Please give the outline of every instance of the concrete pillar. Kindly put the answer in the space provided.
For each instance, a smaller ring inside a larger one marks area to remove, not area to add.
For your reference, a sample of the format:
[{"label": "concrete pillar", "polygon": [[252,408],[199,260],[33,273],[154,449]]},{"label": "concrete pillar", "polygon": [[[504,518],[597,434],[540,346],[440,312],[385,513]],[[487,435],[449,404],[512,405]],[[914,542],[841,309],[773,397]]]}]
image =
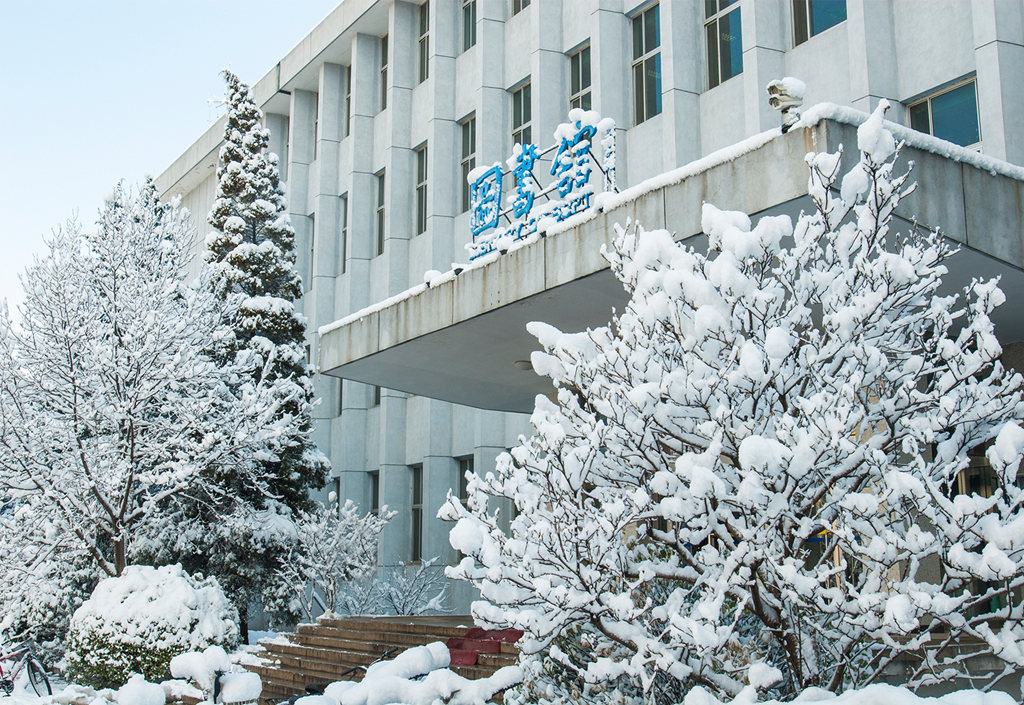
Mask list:
[{"label": "concrete pillar", "polygon": [[548,2],[533,2],[527,9],[532,15],[531,58],[530,63],[531,81],[532,133],[533,142],[542,148],[554,142],[553,135],[556,127],[567,119],[569,90],[568,85],[568,60],[562,50],[562,3]]},{"label": "concrete pillar", "polygon": [[741,21],[743,48],[743,74],[745,129],[746,135],[753,135],[779,125],[780,121],[777,113],[768,106],[765,88],[769,82],[786,76],[785,57],[789,33],[786,27],[786,18],[790,17],[785,7],[785,0],[760,0],[742,4]]},{"label": "concrete pillar", "polygon": [[289,155],[289,214],[295,233],[296,264],[305,288],[310,288],[312,265],[311,248],[313,243],[313,220],[310,216],[310,168],[314,155],[314,124],[316,120],[316,93],[296,90],[291,96]]},{"label": "concrete pillar", "polygon": [[282,182],[287,182],[288,166],[289,116],[273,113],[265,113],[265,126],[270,132],[270,136],[268,148],[271,153],[277,156],[278,160],[279,177]]},{"label": "concrete pillar", "polygon": [[1024,65],[1024,4],[1018,0],[973,0],[972,15],[977,77],[977,89],[983,150],[987,154],[1018,164],[1024,164],[1024,82],[1021,78],[1021,70]]},{"label": "concrete pillar", "polygon": [[[865,112],[871,112],[882,98],[888,98],[895,111],[902,112],[896,74],[897,60],[893,11],[890,3],[873,0],[847,0],[847,29],[849,48],[850,103],[854,107]],[[904,116],[890,113],[889,119],[901,121]]]},{"label": "concrete pillar", "polygon": [[392,565],[397,561],[408,561],[410,557],[411,516],[409,510],[411,504],[412,480],[410,467],[406,463],[405,453],[406,441],[405,396],[382,389],[381,405],[370,414],[376,413],[378,417],[379,494],[381,506],[385,505],[398,512],[387,524],[381,534],[378,555],[381,565]]},{"label": "concrete pillar", "polygon": [[669,169],[689,162],[701,157],[700,120],[700,95],[704,86],[703,69],[702,5],[697,3],[663,3],[660,7],[662,50],[662,93],[664,145],[664,166]]},{"label": "concrete pillar", "polygon": [[480,54],[480,70],[482,79],[480,93],[480,102],[477,110],[478,166],[489,166],[495,162],[504,162],[510,149],[510,102],[506,90],[507,77],[504,70],[505,36],[504,22],[507,2],[503,0],[478,0],[478,33],[477,37]]},{"label": "concrete pillar", "polygon": [[624,68],[622,62],[631,58],[630,22],[622,13],[622,0],[599,0],[594,16],[591,40],[592,102],[594,108],[601,116],[614,118],[616,125],[616,178],[620,189],[628,184],[626,130],[632,126],[630,71],[628,66]]}]

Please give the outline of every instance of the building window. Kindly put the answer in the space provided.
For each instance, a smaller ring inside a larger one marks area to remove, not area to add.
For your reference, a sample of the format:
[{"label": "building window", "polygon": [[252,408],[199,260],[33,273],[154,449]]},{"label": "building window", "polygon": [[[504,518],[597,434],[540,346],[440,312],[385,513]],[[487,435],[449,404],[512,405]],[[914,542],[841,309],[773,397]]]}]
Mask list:
[{"label": "building window", "polygon": [[343,136],[346,137],[350,135],[351,127],[351,101],[352,73],[351,66],[346,66],[346,85],[344,103],[344,131]]},{"label": "building window", "polygon": [[476,44],[476,0],[464,0],[462,9],[463,37],[462,48],[464,52]]},{"label": "building window", "polygon": [[369,407],[371,408],[380,406],[381,400],[381,387],[378,385],[371,385],[370,392],[370,400]]},{"label": "building window", "polygon": [[415,188],[416,196],[416,234],[420,234],[425,232],[427,228],[427,161],[428,157],[427,146],[425,145],[415,151],[416,159],[416,184]]},{"label": "building window", "polygon": [[799,44],[847,19],[846,0],[793,0],[794,32],[795,44]]},{"label": "building window", "polygon": [[348,227],[348,195],[344,194],[340,196],[339,205],[339,249],[340,255],[339,270],[339,274],[345,274],[347,266],[347,249]]},{"label": "building window", "polygon": [[471,116],[460,123],[461,143],[461,157],[460,161],[461,175],[461,212],[468,212],[470,205],[470,193],[469,174],[475,167],[476,135],[475,116]]},{"label": "building window", "polygon": [[376,245],[375,254],[378,255],[382,254],[384,250],[385,232],[385,172],[381,171],[376,177],[377,185],[376,214]]},{"label": "building window", "polygon": [[468,484],[467,473],[474,473],[474,463],[472,455],[457,459],[459,480],[458,481],[458,498],[465,507],[468,500]]},{"label": "building window", "polygon": [[512,14],[513,16],[517,14],[530,5],[530,0],[512,0]]},{"label": "building window", "polygon": [[632,19],[633,57],[632,65],[634,102],[634,123],[639,124],[661,112],[660,22],[659,6],[655,5]]},{"label": "building window", "polygon": [[981,139],[975,80],[971,80],[934,94],[908,106],[911,128],[966,147],[974,147],[980,145]]},{"label": "building window", "polygon": [[411,509],[411,535],[410,558],[411,562],[419,562],[422,558],[422,529],[423,507],[423,485],[422,481],[423,469],[422,465],[414,465],[410,467],[412,478]]},{"label": "building window", "polygon": [[387,108],[388,61],[388,36],[384,35],[380,40],[380,64],[379,87],[379,102],[381,111]]},{"label": "building window", "polygon": [[344,396],[344,382],[342,379],[338,379],[337,398],[337,416],[341,416],[343,412]]},{"label": "building window", "polygon": [[380,507],[379,480],[379,472],[374,472],[369,473],[370,485],[370,513],[378,516]]},{"label": "building window", "polygon": [[739,0],[705,0],[706,16],[705,28],[706,32],[709,88],[712,88],[742,72],[742,41],[740,8],[729,9]]},{"label": "building window", "polygon": [[418,82],[424,82],[429,76],[429,0],[419,7],[418,59],[419,67]]},{"label": "building window", "polygon": [[590,47],[586,46],[570,56],[570,109],[574,108],[591,109],[591,70]]},{"label": "building window", "polygon": [[513,128],[512,137],[512,144],[530,144],[532,140],[531,121],[531,83],[527,83],[512,93],[512,124]]}]

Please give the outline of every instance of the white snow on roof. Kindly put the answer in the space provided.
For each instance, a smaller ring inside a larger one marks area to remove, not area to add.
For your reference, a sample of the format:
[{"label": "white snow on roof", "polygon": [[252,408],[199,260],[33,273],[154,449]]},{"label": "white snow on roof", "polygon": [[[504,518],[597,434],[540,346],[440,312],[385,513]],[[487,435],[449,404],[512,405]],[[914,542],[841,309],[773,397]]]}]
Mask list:
[{"label": "white snow on roof", "polygon": [[[736,159],[763,146],[782,134],[780,128],[773,128],[711,153],[677,168],[652,177],[618,193],[610,192],[596,193],[593,197],[594,207],[559,222],[542,223],[538,233],[518,241],[508,247],[505,253],[519,249],[547,236],[567,231],[653,191],[679,183],[690,177]],[[883,125],[900,141],[911,147],[936,154],[986,171],[1024,181],[1024,168],[885,120]],[[452,269],[445,273],[428,272],[429,280],[318,328],[318,334],[322,336],[455,278],[459,273],[485,266],[505,254],[496,250],[467,264],[453,264]],[[824,119],[859,127],[870,115],[854,108],[828,103],[821,103],[807,108],[791,129],[814,127]]]}]

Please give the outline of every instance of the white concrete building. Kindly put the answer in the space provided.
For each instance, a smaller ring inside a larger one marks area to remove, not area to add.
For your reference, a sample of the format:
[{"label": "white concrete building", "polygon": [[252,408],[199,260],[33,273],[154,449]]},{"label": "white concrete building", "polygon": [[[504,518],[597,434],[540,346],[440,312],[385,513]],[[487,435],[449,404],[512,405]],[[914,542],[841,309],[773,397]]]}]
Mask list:
[{"label": "white concrete building", "polygon": [[[853,134],[839,121],[771,140],[748,158],[710,166],[694,178],[645,196],[572,232],[524,248],[457,281],[332,332],[319,345],[316,329],[421,283],[425,271],[468,260],[464,247],[471,239],[465,176],[473,166],[506,160],[515,140],[546,145],[571,106],[589,107],[616,120],[620,189],[680,166],[780,124],[763,93],[768,81],[791,74],[807,82],[806,106],[825,101],[869,111],[883,97],[894,105],[889,118],[1015,164],[1024,164],[1024,0],[443,0],[345,0],[255,86],[286,181],[306,295],[302,305],[310,321],[310,346],[320,365],[317,443],[330,455],[339,492],[367,509],[386,504],[399,512],[386,531],[380,554],[385,564],[438,556],[454,562],[445,524],[434,518],[449,489],[458,494],[463,470],[488,470],[496,455],[529,430],[526,413],[544,381],[516,362],[528,358],[530,343],[521,325],[537,317],[565,327],[603,324],[620,298],[594,248],[617,218],[640,217],[648,227],[668,227],[683,236],[699,233],[700,200],[752,212],[798,208],[807,182],[800,157],[817,139],[833,147],[838,136]],[[1021,215],[1003,207],[1023,192],[1011,169],[990,186],[973,168],[933,157],[932,177],[943,198],[917,199],[915,207],[969,245],[963,267],[1003,271],[1011,288],[1018,285],[1024,258]],[[182,194],[201,231],[215,192],[215,166],[224,122],[219,120],[156,180],[164,197]],[[970,202],[996,192],[990,220],[979,220]],[[451,607],[468,610],[469,590],[456,586]],[[1024,339],[1008,320],[1007,340]]]}]

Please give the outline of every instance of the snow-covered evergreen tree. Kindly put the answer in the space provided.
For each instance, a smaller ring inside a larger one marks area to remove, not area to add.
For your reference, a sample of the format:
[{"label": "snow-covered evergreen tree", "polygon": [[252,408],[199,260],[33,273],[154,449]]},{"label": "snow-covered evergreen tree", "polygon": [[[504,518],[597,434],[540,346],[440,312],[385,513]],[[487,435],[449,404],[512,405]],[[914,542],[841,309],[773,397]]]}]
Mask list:
[{"label": "snow-covered evergreen tree", "polygon": [[[593,690],[641,684],[649,702],[697,685],[723,698],[774,684],[783,694],[815,684],[835,691],[872,682],[903,657],[911,687],[946,680],[973,667],[974,682],[983,688],[1024,666],[1024,495],[1017,482],[1024,443],[1022,377],[1003,368],[989,313],[1004,300],[994,281],[975,280],[958,298],[938,290],[953,248],[938,232],[891,233],[893,209],[912,187],[892,168],[898,149],[882,121],[882,106],[857,131],[861,160],[839,180],[840,154],[808,154],[813,211],[798,218],[764,217],[753,228],[748,216],[705,206],[702,223],[710,241],[707,255],[675,242],[668,232],[621,228],[607,259],[632,298],[612,326],[570,335],[538,322],[530,326],[545,350],[533,355],[534,369],[555,381],[557,402],[539,396],[532,419],[535,434],[498,459],[496,473],[470,481],[468,509],[451,497],[441,515],[455,522],[450,543],[467,556],[449,575],[474,581],[484,597],[472,606],[478,622],[525,630],[524,651],[541,653]],[[958,483],[972,450],[986,448],[993,492],[986,497]],[[496,497],[510,497],[518,510],[507,533],[488,504]],[[1003,667],[964,657],[963,642],[994,657]],[[558,639],[584,632],[587,648],[571,652]]]},{"label": "snow-covered evergreen tree", "polygon": [[265,384],[271,393],[277,436],[257,460],[268,478],[267,487],[251,486],[244,474],[228,471],[209,477],[221,492],[220,502],[181,507],[183,522],[188,528],[153,543],[162,547],[161,560],[180,560],[193,569],[216,575],[245,622],[250,604],[274,591],[274,575],[295,541],[293,513],[310,508],[309,490],[323,486],[330,463],[311,441],[313,396],[312,373],[305,350],[306,321],[294,304],[302,293],[300,278],[295,268],[294,237],[274,155],[267,153],[269,134],[247,85],[226,70],[228,112],[217,174],[219,190],[208,220],[214,230],[206,238],[207,283],[223,305],[220,325],[212,342],[214,358],[225,366],[240,368],[238,384]]},{"label": "snow-covered evergreen tree", "polygon": [[[254,403],[257,387],[241,384],[234,395],[226,393],[225,378],[231,371],[213,364],[203,352],[215,327],[218,302],[209,292],[190,289],[182,283],[193,241],[185,210],[159,202],[154,184],[148,181],[136,192],[118,184],[92,233],[71,222],[48,239],[49,252],[32,265],[21,280],[26,291],[19,324],[12,326],[5,307],[0,313],[0,493],[6,508],[0,515],[0,542],[4,555],[1,591],[8,616],[15,602],[27,608],[26,614],[73,609],[75,595],[101,575],[118,576],[130,560],[134,543],[165,520],[161,507],[175,501],[209,501],[213,496],[203,477],[230,467],[255,487],[265,487],[260,468],[248,461],[266,433],[276,436],[276,428],[267,428],[266,405]],[[32,593],[42,590],[62,598],[59,605]]]}]

